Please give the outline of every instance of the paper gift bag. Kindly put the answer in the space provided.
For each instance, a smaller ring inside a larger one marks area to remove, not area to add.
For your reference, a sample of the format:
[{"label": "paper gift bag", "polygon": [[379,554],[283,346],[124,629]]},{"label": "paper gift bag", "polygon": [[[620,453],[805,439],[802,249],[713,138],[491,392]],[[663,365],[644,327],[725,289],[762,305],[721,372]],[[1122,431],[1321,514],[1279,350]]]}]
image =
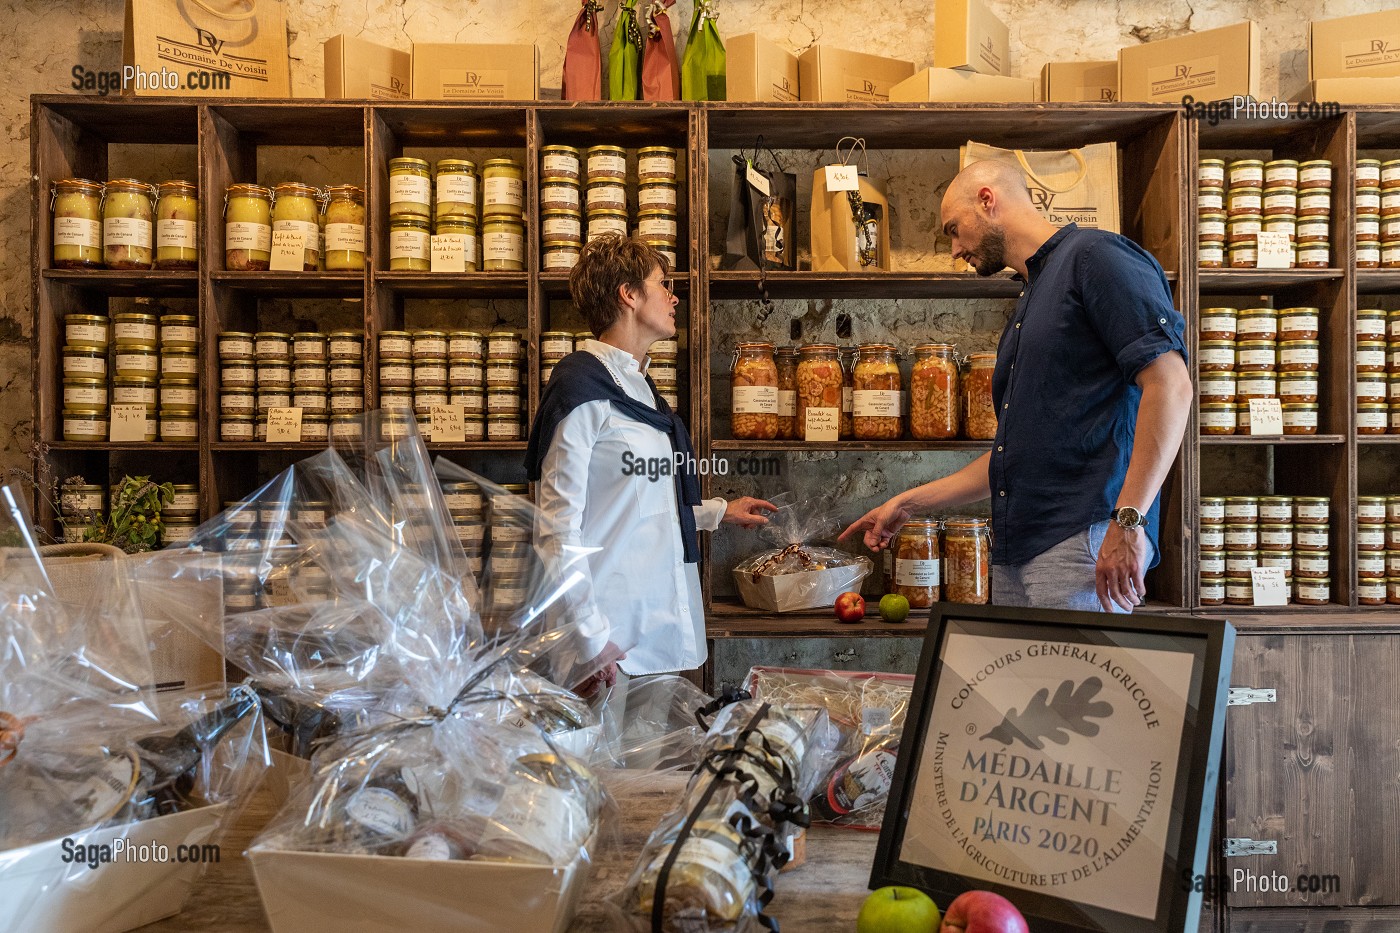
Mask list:
[{"label": "paper gift bag", "polygon": [[854,169],[853,190],[831,189],[828,166],[818,167],[814,173],[810,215],[813,271],[858,272],[890,269],[889,231],[889,205],[881,185],[871,181],[867,170],[852,158],[857,147],[864,153],[864,140],[854,140],[851,149],[842,155],[838,142],[839,166]]},{"label": "paper gift bag", "polygon": [[563,67],[562,98],[566,100],[600,100],[602,96],[602,60],[598,29],[598,14],[602,8],[601,0],[582,0],[582,8],[568,37]]},{"label": "paper gift bag", "polygon": [[1033,201],[1047,221],[1057,226],[1064,226],[1072,222],[1081,226],[1121,232],[1120,201],[1117,148],[1113,143],[1094,144],[1079,149],[1061,150],[1010,150],[970,141],[961,150],[961,168],[975,161],[994,160],[1017,166],[1024,174]]},{"label": "paper gift bag", "polygon": [[671,101],[681,99],[681,77],[672,24],[667,10],[674,5],[675,0],[650,0],[646,9],[644,30],[647,36],[643,52],[641,76],[641,99],[655,101]]},{"label": "paper gift bag", "polygon": [[636,100],[641,98],[641,60],[643,37],[635,9],[637,0],[621,0],[609,56],[609,100]]},{"label": "paper gift bag", "polygon": [[[762,265],[766,268],[794,271],[796,267],[797,240],[795,220],[796,176],[783,170],[774,153],[763,148],[760,142],[752,162],[741,153],[734,157],[734,170],[724,252],[719,266],[723,269],[757,269]],[[770,170],[760,166],[758,157],[762,151],[768,151],[773,166]]]},{"label": "paper gift bag", "polygon": [[702,100],[721,101],[727,98],[726,53],[716,25],[717,14],[712,10],[710,0],[697,0],[682,65],[682,96],[684,100],[698,101]]},{"label": "paper gift bag", "polygon": [[285,9],[279,0],[126,0],[123,64],[138,69],[143,77],[124,83],[124,94],[212,97],[262,97],[285,98],[290,96],[288,49]]}]

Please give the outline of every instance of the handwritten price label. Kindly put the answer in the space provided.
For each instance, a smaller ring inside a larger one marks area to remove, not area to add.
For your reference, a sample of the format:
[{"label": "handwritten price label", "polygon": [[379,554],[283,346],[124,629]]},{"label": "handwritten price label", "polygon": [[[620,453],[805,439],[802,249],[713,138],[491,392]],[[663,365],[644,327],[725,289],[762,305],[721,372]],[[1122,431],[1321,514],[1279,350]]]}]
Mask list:
[{"label": "handwritten price label", "polygon": [[767,177],[754,168],[752,162],[748,162],[746,176],[749,184],[765,196],[771,196],[771,185]]},{"label": "handwritten price label", "polygon": [[146,438],[146,427],[148,412],[147,406],[142,403],[132,405],[111,405],[110,410],[110,426],[109,441],[114,442],[143,442]]},{"label": "handwritten price label", "polygon": [[300,231],[273,231],[270,270],[275,271],[300,271],[304,270],[305,245],[306,235]]},{"label": "handwritten price label", "polygon": [[1257,436],[1279,436],[1283,434],[1283,419],[1280,399],[1250,399],[1250,434]]},{"label": "handwritten price label", "polygon": [[464,405],[432,405],[430,409],[431,417],[431,440],[440,443],[463,443],[465,439]]},{"label": "handwritten price label", "polygon": [[462,234],[443,234],[431,236],[431,246],[430,269],[432,273],[460,273],[466,271],[465,238]]},{"label": "handwritten price label", "polygon": [[853,165],[825,165],[826,185],[828,192],[853,191],[859,191],[859,179],[857,167]]},{"label": "handwritten price label", "polygon": [[1251,567],[1253,602],[1254,606],[1286,606],[1288,601],[1288,587],[1283,568],[1275,567]]},{"label": "handwritten price label", "polygon": [[269,408],[268,417],[267,443],[297,443],[301,442],[302,420],[302,409],[295,407],[280,408]]},{"label": "handwritten price label", "polygon": [[836,408],[807,408],[806,412],[805,427],[805,440],[809,442],[834,442],[839,439],[840,409]]},{"label": "handwritten price label", "polygon": [[1257,269],[1289,269],[1293,263],[1293,249],[1287,233],[1262,231],[1257,236]]}]

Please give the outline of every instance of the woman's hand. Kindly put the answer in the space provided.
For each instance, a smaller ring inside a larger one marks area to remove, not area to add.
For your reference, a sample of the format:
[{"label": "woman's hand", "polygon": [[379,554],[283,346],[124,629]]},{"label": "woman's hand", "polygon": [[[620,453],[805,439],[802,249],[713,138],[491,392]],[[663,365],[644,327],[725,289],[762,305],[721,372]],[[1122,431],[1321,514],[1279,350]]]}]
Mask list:
[{"label": "woman's hand", "polygon": [[779,507],[768,501],[752,497],[745,496],[728,502],[722,521],[728,523],[737,524],[745,528],[752,528],[767,524],[769,519],[758,510],[777,511]]}]

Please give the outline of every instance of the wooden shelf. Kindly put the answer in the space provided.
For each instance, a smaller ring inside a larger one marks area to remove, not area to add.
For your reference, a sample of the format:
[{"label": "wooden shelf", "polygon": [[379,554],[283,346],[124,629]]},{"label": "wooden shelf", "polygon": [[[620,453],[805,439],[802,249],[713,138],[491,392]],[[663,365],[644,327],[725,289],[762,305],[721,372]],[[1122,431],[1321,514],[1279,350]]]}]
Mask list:
[{"label": "wooden shelf", "polygon": [[198,290],[198,273],[194,271],[148,271],[44,269],[41,276],[45,281],[83,289],[113,297],[149,296],[154,297],[195,297]]},{"label": "wooden shelf", "polygon": [[168,452],[172,453],[198,451],[201,445],[196,442],[89,442],[56,440],[47,442],[49,448],[56,451],[129,452]]},{"label": "wooden shelf", "polygon": [[[567,273],[547,272],[539,275],[538,279],[545,296],[549,298],[569,298],[569,277]],[[690,274],[684,271],[673,272],[675,294],[679,296],[687,296],[690,291]]]},{"label": "wooden shelf", "polygon": [[271,297],[341,297],[358,298],[363,296],[365,279],[362,272],[237,271],[215,271],[210,276],[214,283],[237,291]]},{"label": "wooden shelf", "polygon": [[1346,443],[1346,437],[1342,435],[1320,435],[1266,436],[1238,435],[1214,436],[1200,436],[1199,441],[1204,446],[1250,445],[1256,446],[1267,445],[1290,446],[1325,445],[1340,445]]},{"label": "wooden shelf", "polygon": [[1343,269],[1295,269],[1291,270],[1201,270],[1199,274],[1199,287],[1201,294],[1258,294],[1323,283],[1340,281],[1344,275]]},{"label": "wooden shelf", "polygon": [[526,272],[475,272],[461,273],[393,272],[380,271],[373,273],[376,285],[387,288],[399,296],[410,298],[453,297],[488,297],[527,298],[529,277]]},{"label": "wooden shelf", "polygon": [[1395,434],[1391,435],[1357,435],[1357,443],[1361,445],[1400,445],[1400,434]]},{"label": "wooden shelf", "polygon": [[1355,271],[1356,285],[1358,294],[1385,294],[1400,293],[1400,269],[1368,269]]},{"label": "wooden shelf", "polygon": [[495,451],[508,452],[514,452],[525,451],[528,447],[528,441],[471,441],[460,443],[445,443],[429,442],[425,445],[430,451],[439,452],[453,452],[464,451],[487,452]]},{"label": "wooden shelf", "polygon": [[[768,272],[767,287],[769,296],[776,299],[818,297],[839,299],[948,298],[1017,298],[1023,285],[1004,272],[985,278],[973,273],[907,273],[903,272],[833,273],[803,271],[791,272]],[[711,271],[709,275],[711,299],[753,299],[759,296],[757,272],[739,271]]]},{"label": "wooden shelf", "polygon": [[862,623],[844,623],[837,621],[831,608],[782,613],[751,609],[734,598],[728,600],[715,599],[707,615],[707,638],[823,637],[923,637],[927,629],[928,610],[912,610],[906,622],[894,624],[881,621],[877,608],[878,599],[873,603],[867,599],[867,612]]},{"label": "wooden shelf", "polygon": [[318,451],[327,449],[330,445],[330,441],[309,441],[294,443],[275,443],[256,441],[239,441],[235,442],[215,441],[210,444],[211,453],[244,452],[255,452],[272,453],[286,451]]},{"label": "wooden shelf", "polygon": [[869,451],[901,451],[912,452],[935,451],[985,451],[991,449],[991,441],[975,440],[924,441],[918,440],[880,441],[866,441],[850,440],[834,442],[776,441],[756,441],[725,439],[712,439],[710,445],[713,450],[765,452],[818,451],[856,452]]}]

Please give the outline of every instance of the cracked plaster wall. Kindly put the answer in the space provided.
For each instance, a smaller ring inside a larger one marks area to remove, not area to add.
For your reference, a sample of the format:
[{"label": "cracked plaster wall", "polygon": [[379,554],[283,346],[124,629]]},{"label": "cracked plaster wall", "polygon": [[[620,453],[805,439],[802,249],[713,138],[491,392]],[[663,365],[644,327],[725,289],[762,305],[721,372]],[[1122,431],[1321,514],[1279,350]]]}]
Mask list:
[{"label": "cracked plaster wall", "polygon": [[[9,62],[7,93],[0,103],[0,468],[28,469],[31,406],[28,341],[32,323],[28,270],[30,219],[28,95],[71,92],[72,67],[115,71],[120,65],[124,5],[118,0],[51,3],[0,2],[6,28],[0,36],[0,60]],[[1088,3],[1083,0],[988,0],[1011,28],[1012,72],[1035,77],[1046,60],[1111,59],[1120,46],[1253,19],[1263,26],[1264,95],[1293,96],[1306,81],[1305,29],[1308,19],[1366,12],[1388,5],[1368,0],[1332,0],[1318,4],[1292,0]],[[535,41],[540,45],[543,87],[557,87],[565,37],[578,7],[572,3],[422,0],[342,2],[314,0],[287,4],[293,93],[306,98],[322,95],[322,40],[342,32],[407,49],[411,41]],[[748,302],[726,302],[713,309],[720,338],[711,369],[721,376],[736,337],[786,339],[790,319],[801,318],[809,337],[829,336],[835,309],[853,316],[853,342],[897,336],[904,345],[935,337],[956,341],[964,351],[990,348],[1007,310],[1007,302],[847,302],[834,309],[828,303],[782,302],[773,316],[760,324]],[[931,3],[909,0],[873,4],[839,0],[717,0],[722,35],[758,31],[798,53],[817,42],[930,63],[933,29]],[[901,269],[945,268],[947,243],[934,241],[937,198],[953,171],[953,153],[876,155],[872,168],[889,180],[894,255]],[[876,501],[910,476],[956,467],[957,455],[903,455],[867,463],[864,458],[809,455],[801,466],[826,480],[849,473],[844,491],[853,506]],[[292,152],[266,172],[319,183],[349,180],[361,172],[358,153],[331,150],[316,154]],[[193,153],[146,151],[113,151],[113,173],[152,178],[193,176]],[[809,154],[785,153],[800,182],[799,203],[804,203],[815,159]],[[692,10],[691,0],[680,0],[671,13],[682,43]],[[721,180],[711,198],[722,208],[728,201],[722,153],[713,166]],[[607,0],[603,41],[610,40],[617,2]],[[425,323],[437,315],[425,307]]]}]

